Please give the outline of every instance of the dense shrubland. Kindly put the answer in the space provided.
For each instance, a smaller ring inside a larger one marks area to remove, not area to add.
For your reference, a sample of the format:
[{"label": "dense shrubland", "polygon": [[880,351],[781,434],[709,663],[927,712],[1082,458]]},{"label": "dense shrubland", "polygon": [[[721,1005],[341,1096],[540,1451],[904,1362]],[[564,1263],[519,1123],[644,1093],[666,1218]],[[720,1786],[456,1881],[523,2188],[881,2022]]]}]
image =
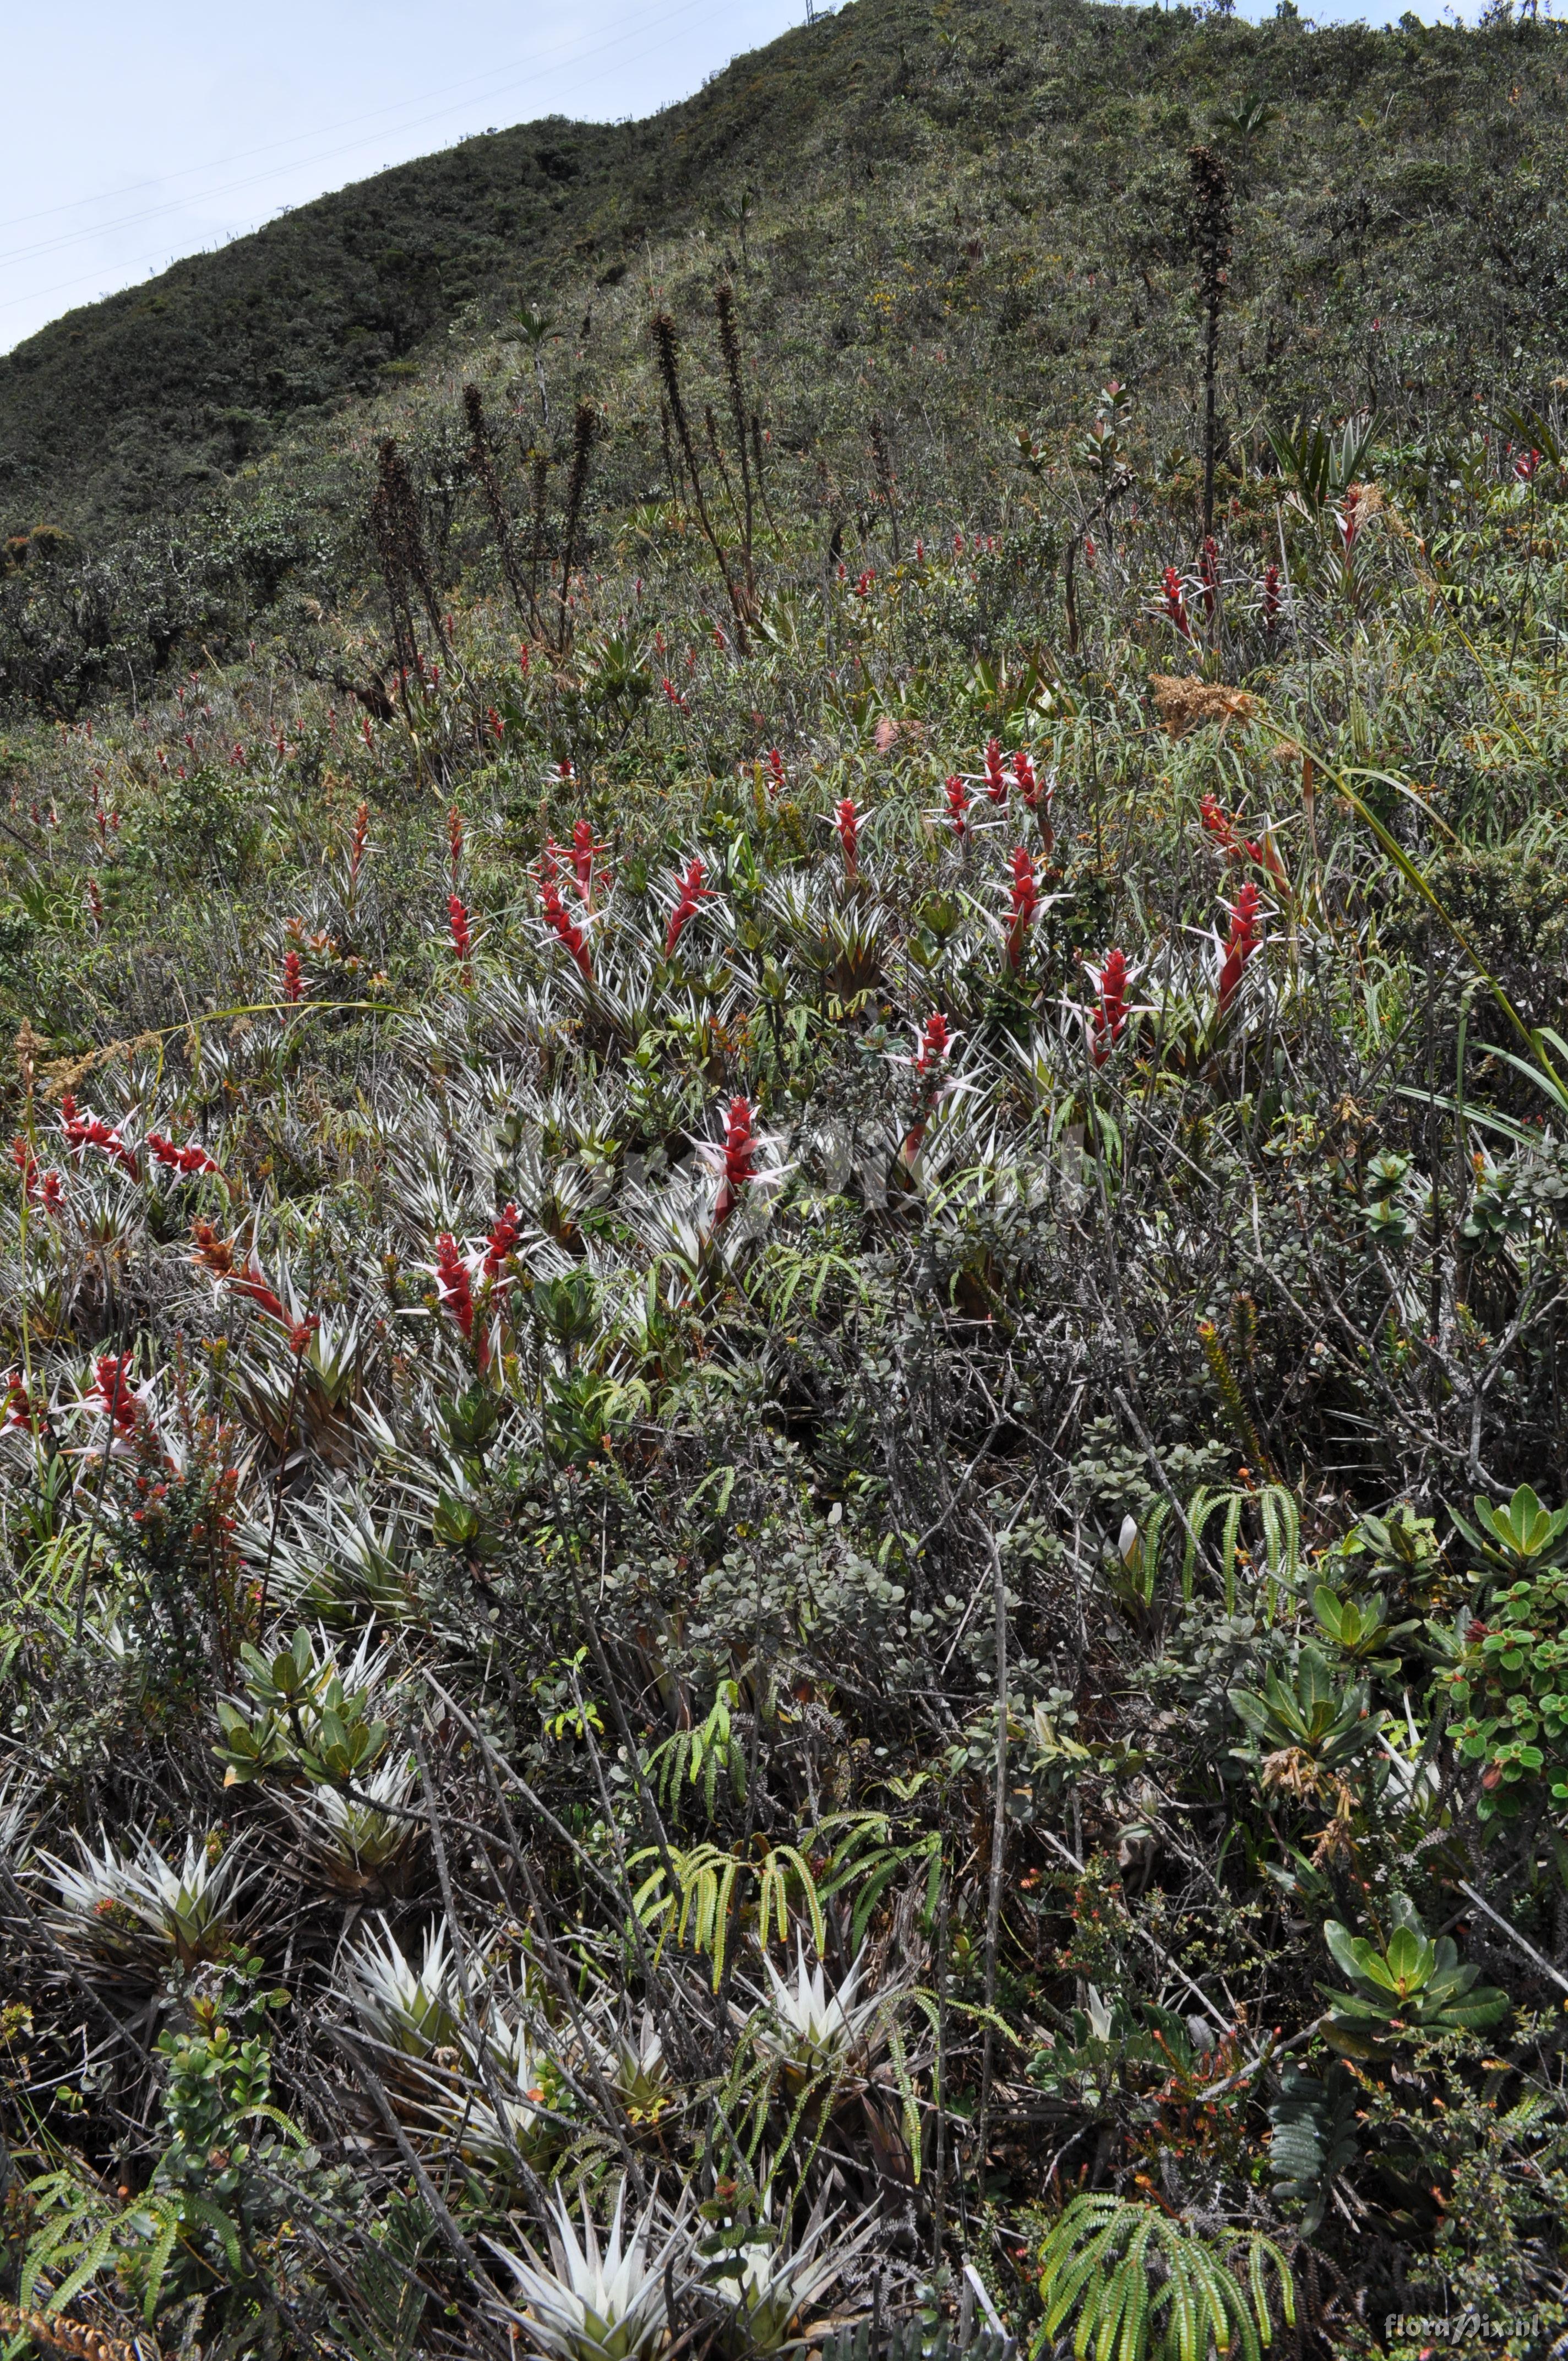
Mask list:
[{"label": "dense shrubland", "polygon": [[[1366,414],[1354,381],[1240,410],[1223,293],[1214,534],[1202,535],[1201,333],[1190,267],[1180,374],[974,419],[961,445],[788,346],[762,211],[732,285],[689,243],[667,249],[659,290],[609,290],[603,381],[533,322],[521,350],[481,338],[322,459],[297,499],[332,562],[310,590],[284,568],[212,648],[174,634],[156,691],[14,730],[5,819],[8,1090],[0,1870],[5,2332],[45,2351],[764,2356],[849,2333],[907,2356],[989,2324],[1041,2352],[1420,2351],[1431,2316],[1476,2311],[1488,2351],[1544,2352],[1563,2332],[1568,2180],[1568,1479],[1559,1379],[1568,1270],[1561,643],[1568,448],[1549,383],[1427,418]],[[1236,147],[1268,128],[1245,108],[1221,141],[1238,273],[1259,235]]]}]

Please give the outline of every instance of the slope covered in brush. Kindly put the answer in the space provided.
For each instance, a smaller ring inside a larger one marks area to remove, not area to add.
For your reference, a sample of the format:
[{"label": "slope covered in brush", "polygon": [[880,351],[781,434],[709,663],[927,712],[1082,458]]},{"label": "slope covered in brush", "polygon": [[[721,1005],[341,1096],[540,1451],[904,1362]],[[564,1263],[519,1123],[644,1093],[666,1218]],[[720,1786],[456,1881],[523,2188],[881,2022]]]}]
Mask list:
[{"label": "slope covered in brush", "polygon": [[[1188,10],[1097,8],[1078,0],[951,0],[913,12],[885,0],[859,4],[737,61],[693,99],[645,123],[613,127],[547,122],[483,137],[315,201],[258,233],[55,323],[0,361],[0,514],[13,535],[42,523],[84,529],[98,547],[121,526],[199,499],[287,425],[361,396],[423,357],[435,366],[453,322],[491,324],[517,297],[560,299],[566,327],[591,311],[595,280],[642,267],[647,242],[695,228],[736,245],[723,211],[751,188],[758,209],[747,244],[785,284],[858,258],[817,327],[847,368],[909,329],[981,333],[1015,405],[1113,358],[1125,376],[1147,377],[1172,358],[1170,265],[1186,147],[1217,118],[1230,122],[1254,214],[1237,271],[1249,321],[1238,378],[1287,401],[1322,379],[1417,415],[1466,399],[1499,368],[1527,383],[1560,354],[1567,287],[1561,63],[1554,40],[1530,25],[1476,40],[1447,27],[1305,31],[1293,9],[1261,27],[1199,20]],[[864,233],[892,203],[888,243]]]},{"label": "slope covered in brush", "polygon": [[[1342,38],[1073,11],[973,16],[898,89],[894,20],[857,10],[822,34],[841,86],[790,187],[665,230],[540,369],[477,318],[340,419],[297,424],[220,501],[80,565],[31,547],[6,584],[7,664],[33,666],[3,741],[0,1313],[0,2329],[18,2348],[273,2361],[942,2361],[986,2312],[1038,2361],[1259,2361],[1263,2349],[1406,2361],[1469,2333],[1530,2361],[1568,2328],[1568,821],[1564,816],[1568,428],[1550,353],[1552,193],[1538,202],[1540,342],[1475,264],[1471,353],[1437,341],[1440,231],[1410,209],[1366,247],[1406,292],[1299,258],[1312,221],[1375,219],[1429,68],[1513,156],[1550,151],[1556,28]],[[1080,61],[1015,178],[961,109],[1036,106],[1053,42]],[[1310,180],[1288,114],[1232,96],[1235,64],[1317,79]],[[1152,126],[1118,210],[1073,187],[1129,107]],[[1147,97],[1111,86],[1141,41],[1168,75]],[[857,97],[850,68],[881,23],[887,82]]]}]

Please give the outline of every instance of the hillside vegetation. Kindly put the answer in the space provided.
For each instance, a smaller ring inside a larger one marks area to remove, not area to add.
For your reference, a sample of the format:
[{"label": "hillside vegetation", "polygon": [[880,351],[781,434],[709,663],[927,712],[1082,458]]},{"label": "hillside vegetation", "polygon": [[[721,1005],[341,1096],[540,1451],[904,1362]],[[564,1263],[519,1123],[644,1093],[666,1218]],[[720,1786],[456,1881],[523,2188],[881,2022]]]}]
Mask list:
[{"label": "hillside vegetation", "polygon": [[[1568,1023],[1561,33],[1535,20],[1373,34],[1068,4],[899,11],[858,0],[646,126],[508,132],[320,203],[163,283],[63,323],[7,363],[5,447],[32,452],[1,588],[7,1166],[0,1210],[0,2326],[8,2355],[541,2356],[543,2361],[976,2361],[1551,2353],[1568,2328]],[[403,326],[374,325],[391,245],[427,260]]]}]

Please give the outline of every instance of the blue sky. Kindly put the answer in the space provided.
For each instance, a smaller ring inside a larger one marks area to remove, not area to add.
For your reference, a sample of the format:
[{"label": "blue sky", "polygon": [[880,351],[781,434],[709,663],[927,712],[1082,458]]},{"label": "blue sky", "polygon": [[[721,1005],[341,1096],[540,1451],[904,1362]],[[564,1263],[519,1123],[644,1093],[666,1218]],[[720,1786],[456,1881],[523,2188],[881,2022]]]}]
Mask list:
[{"label": "blue sky", "polygon": [[[222,0],[68,0],[64,7],[15,9],[6,31],[7,83],[12,94],[0,151],[0,352],[68,309],[141,280],[175,258],[258,227],[281,208],[476,133],[553,112],[607,121],[646,113],[693,90],[736,54],[761,45],[805,16],[805,0],[536,0],[529,9],[483,0],[271,0],[240,9]],[[1407,0],[1304,0],[1317,21],[1358,16],[1387,22]],[[1415,0],[1423,18],[1440,13],[1426,0]]]}]

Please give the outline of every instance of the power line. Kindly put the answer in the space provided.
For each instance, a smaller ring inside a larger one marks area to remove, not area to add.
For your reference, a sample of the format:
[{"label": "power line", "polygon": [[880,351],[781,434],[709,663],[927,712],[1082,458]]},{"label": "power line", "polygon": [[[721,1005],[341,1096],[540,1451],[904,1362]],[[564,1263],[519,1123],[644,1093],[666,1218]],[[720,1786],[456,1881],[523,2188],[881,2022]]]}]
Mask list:
[{"label": "power line", "polygon": [[[53,252],[72,244],[107,236],[116,230],[186,210],[187,205],[213,200],[274,177],[271,172],[262,172],[211,191],[193,192],[192,196],[71,233],[0,256],[0,261],[9,263]],[[598,57],[616,52],[623,47],[624,35],[611,41],[598,44],[525,74],[509,76],[499,82],[487,82],[486,94],[491,97],[519,86],[528,87]],[[35,290],[0,302],[0,313],[12,311],[72,290],[101,275],[101,266],[44,290]],[[693,8],[706,5],[706,0],[680,0],[680,5],[651,19],[632,31],[658,29],[690,13]],[[309,170],[364,146],[360,140],[290,166],[278,168],[299,171]],[[413,118],[398,127],[405,134],[455,110],[450,105]],[[661,45],[656,42],[624,60],[629,66],[653,53]],[[150,260],[130,267],[137,272],[156,268]],[[235,231],[222,240],[226,244],[247,232]],[[127,272],[124,287],[134,283]],[[302,198],[302,203],[314,201]],[[396,168],[383,165],[382,170]]]}]

